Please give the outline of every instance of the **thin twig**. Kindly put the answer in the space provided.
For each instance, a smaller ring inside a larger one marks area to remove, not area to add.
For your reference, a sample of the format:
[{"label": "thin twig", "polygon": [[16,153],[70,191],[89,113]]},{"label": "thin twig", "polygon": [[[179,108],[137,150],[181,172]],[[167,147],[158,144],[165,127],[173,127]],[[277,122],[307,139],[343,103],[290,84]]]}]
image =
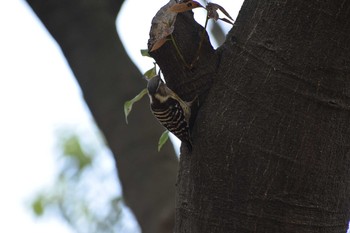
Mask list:
[{"label": "thin twig", "polygon": [[191,64],[190,63],[190,68],[193,68],[194,64],[199,60],[199,56],[201,48],[203,43],[206,30],[209,18],[209,14],[207,10],[207,12],[206,19],[204,29],[201,35],[200,42],[197,50],[196,55]]},{"label": "thin twig", "polygon": [[184,64],[187,68],[191,68],[190,67],[185,60],[178,47],[172,34],[169,36],[171,36],[171,40],[180,58]]}]

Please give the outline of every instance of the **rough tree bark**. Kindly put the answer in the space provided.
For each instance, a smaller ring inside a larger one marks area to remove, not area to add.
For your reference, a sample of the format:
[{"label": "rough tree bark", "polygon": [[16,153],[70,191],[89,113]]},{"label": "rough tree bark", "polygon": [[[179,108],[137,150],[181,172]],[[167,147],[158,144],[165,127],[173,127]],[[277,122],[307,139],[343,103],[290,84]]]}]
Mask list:
[{"label": "rough tree bark", "polygon": [[[192,130],[193,150],[189,155],[187,150],[182,150],[177,186],[175,232],[202,233],[250,232],[281,233],[345,233],[349,222],[350,174],[350,7],[350,1],[338,0],[312,1],[296,0],[272,1],[246,0],[235,23],[224,44],[216,52],[212,49],[206,38],[198,61],[192,70],[185,67],[170,40],[151,54],[160,66],[169,87],[173,89],[185,100],[190,100],[198,93],[200,97],[200,107]],[[173,35],[185,60],[193,60],[202,28],[195,23],[189,12],[177,16]]]},{"label": "rough tree bark", "polygon": [[144,233],[155,233],[173,232],[174,220],[174,209],[175,195],[174,190],[178,161],[170,143],[165,146],[159,154],[157,150],[157,140],[163,131],[149,111],[149,104],[146,98],[135,107],[129,119],[130,124],[126,125],[123,113],[123,105],[125,101],[131,99],[146,86],[145,81],[141,79],[141,75],[126,53],[116,32],[115,20],[123,1],[107,0],[99,1],[87,0],[50,0],[46,1],[34,0],[26,0],[60,46],[80,86],[87,104],[97,124],[102,131],[114,155],[119,177],[122,185],[124,199],[135,215]]}]

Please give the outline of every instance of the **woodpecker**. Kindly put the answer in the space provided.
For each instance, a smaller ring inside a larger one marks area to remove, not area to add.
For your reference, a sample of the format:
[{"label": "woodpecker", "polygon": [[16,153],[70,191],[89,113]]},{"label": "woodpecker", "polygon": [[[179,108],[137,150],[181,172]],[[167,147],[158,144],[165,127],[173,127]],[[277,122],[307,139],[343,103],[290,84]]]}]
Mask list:
[{"label": "woodpecker", "polygon": [[192,150],[192,144],[190,136],[189,123],[190,118],[191,114],[191,106],[194,101],[188,102],[184,101],[173,91],[169,88],[167,86],[160,77],[160,73],[149,80],[147,85],[148,93],[150,100],[150,107],[153,114],[161,124],[183,142],[187,146],[190,151]]}]

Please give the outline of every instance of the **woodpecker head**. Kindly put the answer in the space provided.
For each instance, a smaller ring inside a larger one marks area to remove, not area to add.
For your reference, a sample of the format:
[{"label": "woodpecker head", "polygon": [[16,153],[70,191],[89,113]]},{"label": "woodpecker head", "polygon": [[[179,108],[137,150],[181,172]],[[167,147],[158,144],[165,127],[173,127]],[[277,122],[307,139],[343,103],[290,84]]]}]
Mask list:
[{"label": "woodpecker head", "polygon": [[163,81],[161,79],[159,74],[155,76],[149,80],[148,79],[148,83],[147,87],[149,95],[153,96],[160,91],[158,90]]},{"label": "woodpecker head", "polygon": [[171,96],[172,92],[166,85],[160,77],[160,74],[158,74],[148,81],[148,85],[147,86],[148,92],[150,99],[151,103],[160,102],[164,102]]}]

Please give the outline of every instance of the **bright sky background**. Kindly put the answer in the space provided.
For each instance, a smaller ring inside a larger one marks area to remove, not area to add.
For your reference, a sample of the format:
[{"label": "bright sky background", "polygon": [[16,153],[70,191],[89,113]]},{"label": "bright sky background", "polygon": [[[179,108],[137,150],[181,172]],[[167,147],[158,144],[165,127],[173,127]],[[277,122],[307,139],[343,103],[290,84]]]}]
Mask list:
[{"label": "bright sky background", "polygon": [[[72,232],[64,222],[52,216],[38,219],[31,214],[28,207],[28,202],[33,195],[43,187],[51,184],[54,175],[57,170],[55,166],[55,141],[56,131],[64,125],[81,131],[94,133],[95,128],[91,116],[82,98],[80,90],[58,46],[25,2],[21,0],[0,0],[0,182],[1,186],[0,211],[0,232],[70,233]],[[129,54],[142,72],[152,67],[152,60],[141,56],[140,49],[146,48],[151,20],[157,11],[167,0],[153,0],[151,5],[148,1],[127,0],[118,19],[118,30]],[[235,19],[243,0],[236,1],[233,5],[231,0],[219,0],[215,1],[224,7]],[[204,23],[204,18],[199,17],[198,21]],[[226,30],[230,29],[227,24]]]}]

